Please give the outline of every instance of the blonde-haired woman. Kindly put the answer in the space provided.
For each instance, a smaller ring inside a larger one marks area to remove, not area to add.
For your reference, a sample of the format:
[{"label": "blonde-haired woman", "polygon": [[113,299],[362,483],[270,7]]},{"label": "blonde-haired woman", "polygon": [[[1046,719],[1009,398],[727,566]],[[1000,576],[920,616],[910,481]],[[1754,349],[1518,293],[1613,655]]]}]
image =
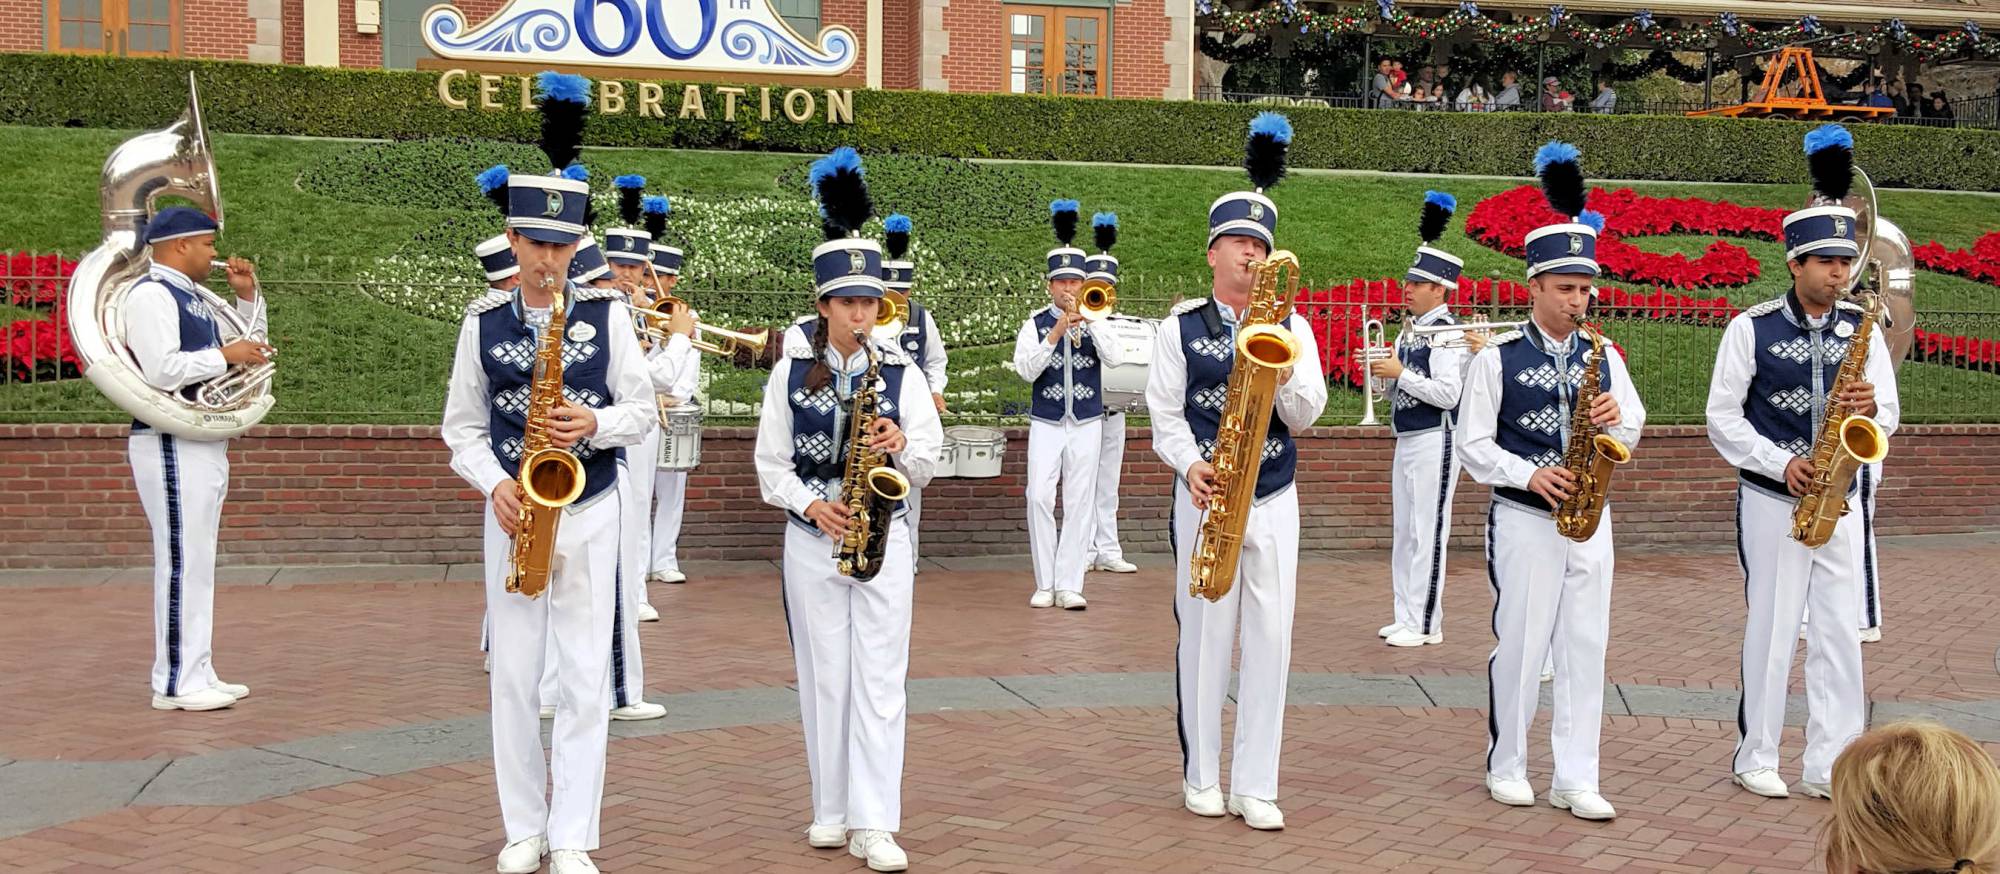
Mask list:
[{"label": "blonde-haired woman", "polygon": [[1983,874],[2000,871],[2000,770],[1983,747],[1959,732],[1932,723],[1912,722],[1894,724],[1861,735],[1840,754],[1832,769],[1832,814],[1824,829],[1825,865],[1828,874],[1926,874],[1932,872]]}]

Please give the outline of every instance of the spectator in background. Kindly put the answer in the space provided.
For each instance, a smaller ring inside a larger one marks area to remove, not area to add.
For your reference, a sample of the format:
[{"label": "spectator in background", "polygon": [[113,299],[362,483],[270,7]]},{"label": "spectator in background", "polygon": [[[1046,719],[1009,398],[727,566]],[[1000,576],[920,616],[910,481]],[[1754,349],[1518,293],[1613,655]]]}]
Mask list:
[{"label": "spectator in background", "polygon": [[1391,61],[1385,58],[1378,62],[1376,74],[1373,76],[1371,93],[1372,97],[1371,103],[1379,108],[1392,108],[1397,95],[1394,86],[1394,80]]},{"label": "spectator in background", "polygon": [[1569,108],[1562,95],[1559,78],[1553,76],[1549,76],[1544,79],[1540,92],[1540,107],[1542,112],[1567,112]]},{"label": "spectator in background", "polygon": [[1838,757],[1832,769],[1830,815],[1823,828],[1824,866],[1828,874],[1887,874],[1891,872],[1955,872],[1959,874],[1992,874],[2000,864],[2000,771],[1989,754],[1976,742],[1956,731],[1929,722],[1895,723],[1860,735]]},{"label": "spectator in background", "polygon": [[1488,98],[1483,88],[1476,82],[1470,82],[1458,94],[1456,100],[1456,107],[1459,112],[1477,112],[1488,111]]},{"label": "spectator in background", "polygon": [[1930,93],[1926,117],[1935,119],[1948,120],[1955,120],[1955,113],[1945,93],[1941,88]]},{"label": "spectator in background", "polygon": [[1509,111],[1519,109],[1521,105],[1521,97],[1517,74],[1512,71],[1505,71],[1501,80],[1501,90],[1490,103],[1490,109],[1497,111]]},{"label": "spectator in background", "polygon": [[1400,92],[1403,85],[1407,84],[1408,78],[1403,64],[1400,60],[1392,61],[1392,68],[1391,72],[1393,85],[1394,84]]},{"label": "spectator in background", "polygon": [[1597,83],[1597,92],[1595,97],[1590,101],[1589,106],[1592,112],[1598,114],[1610,114],[1616,111],[1617,95],[1610,82],[1605,79],[1600,79]]},{"label": "spectator in background", "polygon": [[1889,101],[1889,105],[1894,108],[1896,116],[1904,116],[1910,115],[1910,108],[1904,93],[1904,88],[1900,78],[1888,82],[1884,91]]},{"label": "spectator in background", "polygon": [[1417,94],[1420,98],[1429,94],[1436,81],[1434,67],[1427,65],[1420,69],[1414,82]]},{"label": "spectator in background", "polygon": [[1928,107],[1924,89],[1920,82],[1912,81],[1907,92],[1907,117],[1923,117]]},{"label": "spectator in background", "polygon": [[1450,97],[1447,93],[1445,86],[1441,81],[1433,84],[1428,100],[1429,108],[1436,110],[1450,110],[1452,106]]},{"label": "spectator in background", "polygon": [[1450,78],[1451,72],[1451,68],[1448,62],[1438,64],[1435,80],[1438,84],[1446,85],[1449,94],[1452,83]]}]

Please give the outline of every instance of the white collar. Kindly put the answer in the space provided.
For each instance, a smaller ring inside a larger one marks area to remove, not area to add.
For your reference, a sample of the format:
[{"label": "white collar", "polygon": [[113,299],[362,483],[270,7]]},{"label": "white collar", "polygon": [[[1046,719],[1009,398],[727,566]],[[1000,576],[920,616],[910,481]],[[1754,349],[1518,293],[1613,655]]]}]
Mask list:
[{"label": "white collar", "polygon": [[185,290],[192,290],[194,283],[190,277],[178,270],[157,261],[151,261],[151,269],[170,283]]},{"label": "white collar", "polygon": [[1416,320],[1418,324],[1429,324],[1435,319],[1449,314],[1449,308],[1448,304],[1440,304],[1440,305],[1420,315]]}]

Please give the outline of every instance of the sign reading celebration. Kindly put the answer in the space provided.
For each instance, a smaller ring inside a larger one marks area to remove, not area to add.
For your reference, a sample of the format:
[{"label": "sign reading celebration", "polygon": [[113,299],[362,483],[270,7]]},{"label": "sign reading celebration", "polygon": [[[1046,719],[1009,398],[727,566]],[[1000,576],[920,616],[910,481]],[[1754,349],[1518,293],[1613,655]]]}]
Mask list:
[{"label": "sign reading celebration", "polygon": [[450,3],[433,6],[423,16],[421,30],[425,44],[436,56],[458,60],[544,64],[555,66],[588,65],[744,74],[839,75],[851,69],[859,53],[855,35],[847,27],[823,27],[813,42],[800,37],[764,0],[515,0],[475,27],[469,26],[464,13]]}]

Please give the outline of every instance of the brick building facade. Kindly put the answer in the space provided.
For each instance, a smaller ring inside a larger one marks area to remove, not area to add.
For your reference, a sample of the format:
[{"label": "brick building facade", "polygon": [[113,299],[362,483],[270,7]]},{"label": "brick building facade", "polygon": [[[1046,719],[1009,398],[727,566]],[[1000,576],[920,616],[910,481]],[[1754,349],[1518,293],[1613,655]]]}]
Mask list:
[{"label": "brick building facade", "polygon": [[[1064,93],[1135,98],[1190,99],[1194,88],[1194,0],[1045,0],[1041,3],[994,0],[761,0],[804,35],[826,26],[845,26],[857,36],[860,57],[841,83],[865,87],[966,92]],[[16,0],[38,16],[8,16],[0,21],[0,51],[45,51],[174,56],[357,68],[413,68],[429,58],[418,35],[418,19],[438,0]],[[460,0],[455,4],[474,26],[505,8],[511,0]]]}]

